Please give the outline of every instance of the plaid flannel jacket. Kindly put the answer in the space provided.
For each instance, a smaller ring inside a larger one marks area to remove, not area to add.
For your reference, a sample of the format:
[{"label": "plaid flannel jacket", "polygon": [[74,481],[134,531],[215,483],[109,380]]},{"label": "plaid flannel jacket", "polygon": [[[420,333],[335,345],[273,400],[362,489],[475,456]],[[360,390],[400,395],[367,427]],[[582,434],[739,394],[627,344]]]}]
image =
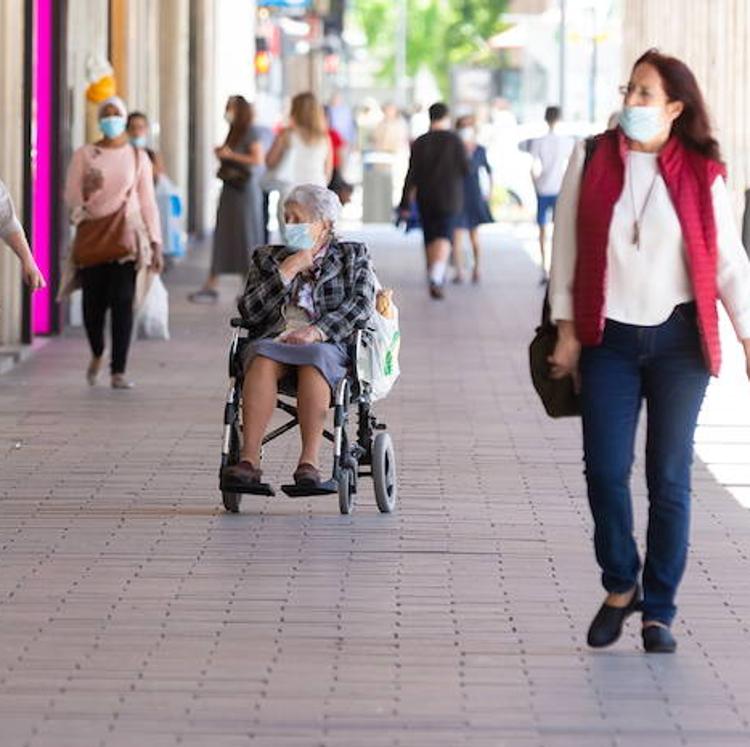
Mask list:
[{"label": "plaid flannel jacket", "polygon": [[[374,274],[366,245],[356,242],[334,241],[329,247],[323,260],[313,293],[316,315],[311,323],[317,326],[329,342],[345,342],[350,339],[359,323],[368,321],[374,309],[375,299]],[[284,325],[283,308],[291,293],[291,286],[284,283],[279,272],[279,264],[292,253],[286,246],[272,245],[257,248],[252,256],[243,294],[238,301],[238,309],[243,319],[251,325],[251,336],[257,338],[269,337],[279,333]]]}]

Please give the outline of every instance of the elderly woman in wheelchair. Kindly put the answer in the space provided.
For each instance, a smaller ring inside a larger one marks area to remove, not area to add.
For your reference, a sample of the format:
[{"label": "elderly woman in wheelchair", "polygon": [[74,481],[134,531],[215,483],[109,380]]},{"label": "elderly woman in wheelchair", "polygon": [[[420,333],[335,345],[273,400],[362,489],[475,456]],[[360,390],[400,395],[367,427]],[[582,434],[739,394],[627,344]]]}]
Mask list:
[{"label": "elderly woman in wheelchair", "polygon": [[[231,497],[233,493],[274,494],[261,475],[261,451],[263,443],[298,423],[301,433],[301,451],[292,484],[284,488],[288,494],[307,495],[338,491],[320,476],[319,454],[324,435],[334,440],[324,427],[331,403],[346,408],[353,399],[352,388],[358,388],[356,378],[352,379],[352,340],[373,314],[375,299],[375,279],[366,245],[339,240],[333,231],[341,206],[336,194],[322,187],[303,185],[293,188],[284,201],[285,244],[258,248],[253,255],[243,294],[237,303],[242,318],[232,323],[249,331],[243,345],[234,347],[237,385],[230,393],[226,407],[239,409],[241,392],[242,438],[235,448],[240,453],[232,460],[231,432],[226,430],[221,486],[228,509],[235,510]],[[370,429],[377,426],[366,401],[359,401],[360,411],[360,450],[352,452],[355,457],[371,457]],[[294,416],[292,424],[264,436],[277,406]],[[296,408],[280,402],[279,393],[297,395]],[[334,464],[334,478],[340,477],[340,466],[346,466],[349,455],[342,452],[339,465]],[[356,474],[347,476],[347,497],[356,483]],[[339,452],[345,434],[337,434]]]}]

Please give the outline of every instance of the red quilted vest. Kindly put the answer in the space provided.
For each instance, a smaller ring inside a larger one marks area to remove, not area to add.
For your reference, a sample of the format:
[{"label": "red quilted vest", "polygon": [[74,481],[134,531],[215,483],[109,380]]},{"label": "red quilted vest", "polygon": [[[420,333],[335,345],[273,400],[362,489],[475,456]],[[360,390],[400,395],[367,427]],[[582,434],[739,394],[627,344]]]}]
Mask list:
[{"label": "red quilted vest", "polygon": [[[711,187],[717,176],[726,174],[722,164],[685,147],[674,135],[659,153],[658,165],[680,222],[686,249],[686,257],[697,308],[698,323],[706,366],[712,375],[718,375],[721,361],[717,306],[717,246]],[[574,313],[577,336],[583,346],[593,346],[601,343],[605,320],[605,292],[609,230],[614,207],[623,189],[627,142],[620,129],[608,131],[597,137],[593,151],[582,178],[577,217],[577,257],[574,284]]]}]

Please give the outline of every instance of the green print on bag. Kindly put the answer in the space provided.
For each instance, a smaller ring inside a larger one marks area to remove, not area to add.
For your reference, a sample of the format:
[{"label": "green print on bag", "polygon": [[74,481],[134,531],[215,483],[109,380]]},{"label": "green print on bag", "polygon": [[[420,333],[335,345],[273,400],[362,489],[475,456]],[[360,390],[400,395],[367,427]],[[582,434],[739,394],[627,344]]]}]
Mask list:
[{"label": "green print on bag", "polygon": [[386,352],[383,368],[383,371],[386,376],[392,376],[395,368],[395,358],[400,340],[400,332],[396,331],[393,336],[390,344]]}]

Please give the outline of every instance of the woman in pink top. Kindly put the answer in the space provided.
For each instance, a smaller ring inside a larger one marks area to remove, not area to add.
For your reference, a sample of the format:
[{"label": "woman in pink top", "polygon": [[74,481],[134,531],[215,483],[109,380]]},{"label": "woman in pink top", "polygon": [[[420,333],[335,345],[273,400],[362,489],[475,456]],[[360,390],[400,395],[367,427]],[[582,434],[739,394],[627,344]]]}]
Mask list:
[{"label": "woman in pink top", "polygon": [[94,144],[85,145],[75,151],[68,170],[65,197],[75,224],[113,214],[127,201],[127,216],[135,228],[138,241],[131,255],[117,261],[79,269],[79,275],[83,291],[83,317],[92,355],[86,374],[89,384],[95,384],[103,362],[105,314],[110,309],[112,330],[111,383],[114,389],[129,389],[133,384],[124,377],[133,324],[137,270],[148,267],[156,272],[161,272],[163,265],[160,222],[154,193],[152,167],[145,153],[129,144],[126,128],[127,109],[121,99],[113,97],[101,103],[99,110],[99,126],[104,137]]}]

